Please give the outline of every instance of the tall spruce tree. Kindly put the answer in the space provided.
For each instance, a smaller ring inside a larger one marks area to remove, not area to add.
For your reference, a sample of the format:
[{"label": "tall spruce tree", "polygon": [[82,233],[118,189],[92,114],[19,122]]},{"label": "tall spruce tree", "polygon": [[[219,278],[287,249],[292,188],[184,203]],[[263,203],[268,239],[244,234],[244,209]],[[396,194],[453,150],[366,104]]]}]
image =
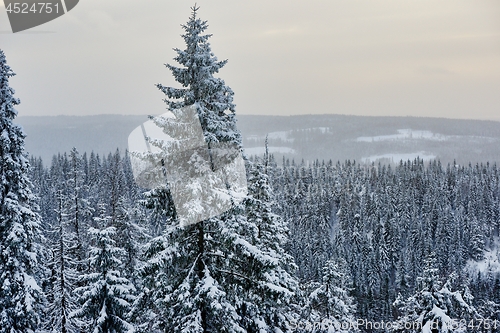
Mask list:
[{"label": "tall spruce tree", "polygon": [[471,328],[467,326],[470,321],[480,317],[475,308],[470,303],[473,298],[470,294],[467,287],[463,292],[456,291],[452,291],[452,280],[457,276],[453,273],[445,284],[440,281],[436,255],[433,251],[425,260],[425,267],[422,276],[417,278],[417,292],[405,300],[400,295],[394,303],[400,310],[401,314],[394,326],[394,332],[434,332],[438,333],[461,332],[465,332]]},{"label": "tall spruce tree", "polygon": [[47,266],[50,270],[49,285],[46,292],[48,304],[44,322],[45,331],[53,333],[70,333],[77,332],[79,322],[69,318],[69,314],[76,309],[76,298],[73,292],[77,276],[75,268],[77,264],[74,257],[71,254],[71,250],[75,245],[75,238],[70,230],[68,226],[67,201],[61,190],[58,190],[55,195],[57,201],[56,216],[56,220],[51,222],[47,244],[50,245],[50,261]]},{"label": "tall spruce tree", "polygon": [[246,290],[243,291],[238,311],[244,319],[244,327],[247,332],[274,332],[277,328],[286,331],[292,314],[292,309],[286,306],[292,302],[293,291],[297,289],[298,283],[292,274],[296,269],[292,256],[285,252],[284,248],[288,240],[288,228],[282,217],[274,213],[276,204],[266,171],[267,157],[264,165],[258,159],[252,164],[247,162],[247,169],[249,170],[248,185],[249,192],[245,202],[247,224],[249,229],[254,231],[249,239],[251,245],[257,249],[249,252],[247,247],[238,257],[243,258],[250,264],[242,267],[240,272],[248,277]]},{"label": "tall spruce tree", "polygon": [[92,210],[89,206],[88,199],[85,197],[88,196],[88,190],[85,184],[85,174],[83,166],[83,160],[77,149],[73,147],[70,153],[69,168],[67,178],[67,188],[69,200],[71,204],[69,209],[70,219],[74,233],[76,237],[76,245],[75,249],[78,260],[82,261],[85,257],[85,228],[87,225],[87,220],[90,215]]},{"label": "tall spruce tree", "polygon": [[181,84],[183,88],[168,87],[158,84],[157,86],[166,96],[165,102],[170,110],[173,110],[196,104],[199,117],[205,138],[208,144],[223,142],[235,144],[239,147],[241,146],[241,133],[236,129],[235,106],[233,102],[233,92],[231,88],[225,85],[225,81],[214,76],[223,67],[227,64],[227,60],[219,61],[212,52],[208,41],[211,36],[202,34],[208,27],[207,21],[203,21],[197,17],[197,12],[200,8],[195,6],[192,10],[192,14],[187,24],[182,26],[186,33],[182,36],[186,44],[186,50],[174,49],[178,55],[173,59],[184,67],[176,67],[169,64],[165,65],[172,73],[176,81]]},{"label": "tall spruce tree", "polygon": [[[224,332],[228,333],[247,332],[275,332],[284,327],[285,313],[280,312],[280,306],[284,307],[288,296],[292,294],[285,270],[276,268],[279,264],[271,246],[263,250],[261,244],[269,240],[258,239],[258,222],[247,218],[244,203],[235,203],[231,209],[220,215],[186,226],[179,226],[168,185],[158,187],[145,194],[147,205],[163,216],[163,232],[149,243],[146,253],[147,262],[143,268],[144,288],[135,308],[143,310],[140,318],[149,319],[149,323],[143,325],[144,331],[160,331],[193,333]],[[186,44],[186,50],[175,49],[178,56],[174,58],[182,67],[167,65],[177,82],[181,83],[182,89],[157,85],[160,90],[165,93],[168,109],[175,115],[175,119],[155,118],[154,122],[168,134],[175,133],[175,126],[183,127],[184,107],[195,108],[209,151],[217,146],[228,145],[241,150],[241,136],[236,127],[235,110],[232,91],[221,79],[214,76],[227,62],[218,60],[211,51],[208,41],[211,35],[202,35],[209,25],[197,17],[198,7],[193,7],[190,19],[183,27],[186,33],[182,36]],[[193,163],[194,173],[202,173],[204,165]],[[250,267],[264,267],[260,277],[258,272],[249,272]],[[168,146],[154,140],[149,142],[161,149]],[[280,227],[276,224],[270,227],[275,233]],[[217,161],[210,159],[212,169]],[[259,280],[253,280],[253,276],[259,276]],[[267,302],[258,304],[263,298]],[[270,237],[269,232],[265,231],[266,237]],[[216,196],[209,200],[218,200]]]},{"label": "tall spruce tree", "polygon": [[84,285],[74,290],[80,296],[79,300],[81,305],[78,309],[71,313],[70,317],[82,318],[87,321],[88,332],[96,333],[111,333],[134,332],[134,326],[128,322],[127,316],[134,298],[134,287],[128,279],[122,276],[119,270],[122,264],[121,258],[127,255],[122,248],[116,246],[115,238],[117,228],[110,226],[111,217],[106,215],[104,204],[101,208],[100,216],[95,218],[98,228],[90,228],[89,232],[93,243],[88,260],[92,271],[80,277]]},{"label": "tall spruce tree", "polygon": [[9,85],[9,80],[14,74],[7,64],[4,53],[0,49],[0,287],[0,333],[20,333],[33,332],[39,324],[40,303],[43,295],[36,278],[37,266],[39,227],[40,220],[31,187],[31,183],[27,176],[29,167],[28,159],[24,150],[24,134],[19,126],[12,123],[18,112],[13,108],[20,103],[19,99],[14,98],[14,91]]},{"label": "tall spruce tree", "polygon": [[355,331],[356,326],[354,316],[356,308],[353,297],[349,295],[352,284],[347,269],[345,260],[340,259],[336,262],[332,260],[328,260],[323,269],[323,281],[312,291],[306,304],[307,319],[312,323],[317,323],[322,322],[324,326],[331,330],[335,328],[335,332],[350,332]]}]

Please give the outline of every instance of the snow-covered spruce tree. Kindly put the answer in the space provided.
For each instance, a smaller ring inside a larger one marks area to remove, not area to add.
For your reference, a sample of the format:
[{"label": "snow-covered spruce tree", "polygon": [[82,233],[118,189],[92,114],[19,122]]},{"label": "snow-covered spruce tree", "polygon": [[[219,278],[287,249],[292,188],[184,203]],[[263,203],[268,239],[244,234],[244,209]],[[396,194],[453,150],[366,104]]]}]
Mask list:
[{"label": "snow-covered spruce tree", "polygon": [[[87,199],[88,193],[88,189],[84,182],[85,180],[85,173],[83,167],[83,160],[77,149],[73,147],[70,153],[68,178],[66,186],[67,186],[68,198],[70,206],[68,211],[70,223],[76,239],[75,238],[76,243],[74,249],[76,257],[80,261],[84,260],[86,251],[85,247],[86,243],[86,237],[85,232],[89,216],[91,215],[92,211]],[[83,267],[79,265],[78,271],[83,271]]]},{"label": "snow-covered spruce tree", "polygon": [[[285,332],[291,318],[285,314],[293,312],[286,307],[292,300],[293,291],[297,289],[298,283],[291,273],[296,268],[292,257],[283,249],[287,240],[288,230],[284,220],[278,215],[274,213],[274,199],[265,168],[267,161],[267,154],[265,165],[258,158],[253,164],[248,162],[246,167],[249,171],[248,184],[248,195],[245,201],[246,215],[249,230],[253,231],[249,238],[250,242],[249,246],[241,248],[242,252],[237,254],[240,258],[244,258],[249,265],[243,266],[240,272],[247,277],[246,284],[240,294],[240,304],[237,309],[243,320],[243,326],[247,332],[274,332],[278,327]],[[253,247],[257,251],[252,251]]]},{"label": "snow-covered spruce tree", "polygon": [[462,292],[458,291],[452,291],[452,280],[456,277],[453,273],[444,285],[440,280],[438,274],[436,254],[433,251],[426,259],[424,265],[424,270],[422,276],[417,278],[417,293],[404,300],[400,295],[395,302],[394,305],[399,308],[401,315],[393,326],[395,332],[428,332],[439,333],[466,332],[470,331],[467,325],[473,319],[478,319],[479,315],[474,307],[471,305],[472,297],[467,288]]},{"label": "snow-covered spruce tree", "polygon": [[35,199],[31,191],[31,183],[27,176],[29,166],[27,157],[24,151],[24,135],[21,128],[12,122],[18,113],[13,107],[21,102],[13,96],[14,91],[9,85],[9,80],[14,74],[7,64],[4,53],[0,49],[0,287],[0,333],[22,333],[33,332],[39,324],[40,305],[43,296],[36,279],[37,267],[38,246],[36,240],[39,235],[39,228],[40,218],[36,211]]},{"label": "snow-covered spruce tree", "polygon": [[86,179],[86,184],[88,187],[88,192],[93,195],[89,199],[89,203],[92,208],[96,210],[100,202],[101,198],[106,198],[103,193],[105,189],[105,185],[103,185],[104,179],[103,175],[101,157],[93,152],[92,151],[89,158]]},{"label": "snow-covered spruce tree", "polygon": [[91,272],[82,276],[83,286],[75,289],[75,293],[80,295],[79,300],[81,305],[78,309],[71,313],[70,317],[82,318],[88,327],[87,331],[94,333],[110,333],[133,332],[135,327],[127,321],[127,316],[134,298],[133,292],[134,288],[128,279],[122,277],[119,269],[121,265],[120,257],[126,255],[124,250],[116,246],[116,242],[113,238],[116,233],[116,229],[109,226],[111,217],[105,215],[105,208],[101,207],[100,216],[95,218],[98,228],[90,228],[89,232],[93,246],[91,247],[89,261]]},{"label": "snow-covered spruce tree", "polygon": [[[280,313],[280,307],[285,307],[287,296],[291,294],[289,276],[276,257],[283,253],[272,248],[262,249],[258,239],[258,227],[255,220],[247,219],[244,203],[234,204],[232,208],[219,216],[206,219],[195,224],[180,227],[168,185],[155,187],[146,194],[147,206],[163,218],[162,234],[150,241],[146,251],[146,264],[143,268],[144,288],[135,306],[139,318],[146,323],[140,328],[149,332],[170,332],[199,333],[278,332],[284,325],[284,313]],[[186,44],[186,50],[176,49],[177,55],[175,59],[182,67],[167,65],[182,88],[157,86],[168,97],[165,101],[176,119],[154,118],[154,122],[170,135],[183,126],[185,107],[195,108],[203,133],[203,140],[207,143],[209,150],[224,143],[241,150],[241,136],[236,127],[233,93],[223,80],[214,76],[227,62],[218,60],[211,51],[208,41],[210,35],[202,35],[208,24],[197,17],[198,8],[194,6],[190,19],[183,27],[185,31],[183,37]],[[191,165],[193,173],[203,173],[206,166],[196,160],[199,156],[194,152]],[[166,145],[151,139],[150,144],[160,148],[167,158]],[[251,271],[251,267],[263,268],[263,272]],[[257,302],[266,299],[261,308]],[[216,196],[202,200],[218,200]]]},{"label": "snow-covered spruce tree", "polygon": [[107,159],[103,160],[106,168],[102,182],[103,187],[107,189],[106,195],[103,199],[107,204],[111,221],[111,226],[116,227],[116,245],[126,251],[126,255],[123,259],[122,274],[132,280],[136,274],[136,268],[139,258],[139,243],[145,239],[145,233],[144,228],[139,225],[139,221],[142,219],[141,212],[132,204],[132,200],[126,195],[128,190],[125,177],[124,168],[127,160],[121,158],[120,153],[117,149],[114,154],[109,154]]},{"label": "snow-covered spruce tree", "polygon": [[323,269],[323,281],[311,293],[308,298],[305,308],[307,319],[310,323],[323,323],[324,327],[331,329],[335,329],[335,332],[351,332],[356,330],[355,318],[354,317],[356,309],[353,297],[349,295],[352,285],[347,268],[346,262],[342,259],[338,259],[337,262],[333,260],[328,260]]},{"label": "snow-covered spruce tree", "polygon": [[49,284],[47,292],[48,309],[45,316],[44,325],[44,332],[59,333],[68,333],[77,332],[79,323],[73,318],[69,318],[69,314],[76,309],[76,300],[73,291],[75,282],[77,275],[75,268],[77,264],[70,252],[75,245],[75,239],[68,227],[67,200],[61,190],[58,190],[55,195],[57,201],[56,216],[56,221],[52,222],[49,232],[49,249],[51,261],[48,265],[50,271]]},{"label": "snow-covered spruce tree", "polygon": [[219,61],[212,52],[208,40],[212,35],[201,35],[208,27],[207,22],[197,18],[198,7],[193,7],[192,15],[187,23],[183,27],[186,33],[182,36],[186,44],[186,50],[174,49],[178,55],[173,59],[184,67],[177,67],[167,64],[166,66],[172,73],[176,81],[180,83],[183,88],[166,87],[160,84],[156,85],[167,97],[165,101],[170,111],[195,104],[199,105],[197,109],[206,140],[209,144],[221,142],[226,142],[241,145],[241,133],[236,129],[235,106],[233,102],[233,92],[230,87],[226,86],[224,80],[213,76],[226,64],[227,60]]}]

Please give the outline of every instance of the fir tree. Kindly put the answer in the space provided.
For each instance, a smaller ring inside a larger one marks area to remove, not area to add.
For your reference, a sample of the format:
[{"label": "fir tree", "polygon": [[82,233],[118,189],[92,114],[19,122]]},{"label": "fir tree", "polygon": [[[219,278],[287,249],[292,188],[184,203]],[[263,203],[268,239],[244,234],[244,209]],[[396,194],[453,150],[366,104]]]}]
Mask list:
[{"label": "fir tree", "polygon": [[89,264],[92,269],[91,272],[82,276],[83,286],[74,290],[80,296],[79,300],[82,305],[70,315],[86,320],[90,332],[97,333],[110,333],[133,332],[135,327],[127,321],[127,316],[134,298],[133,294],[134,288],[128,279],[122,277],[119,269],[122,263],[120,258],[126,254],[124,250],[116,246],[116,242],[113,238],[116,233],[116,228],[109,226],[111,218],[105,215],[105,209],[101,208],[100,216],[95,218],[100,229],[93,228],[89,229],[93,245],[90,251]]},{"label": "fir tree", "polygon": [[394,305],[400,309],[401,315],[395,326],[397,332],[431,332],[435,333],[460,332],[467,332],[467,326],[462,323],[468,323],[472,319],[477,319],[479,316],[475,308],[470,304],[472,297],[466,288],[463,292],[456,291],[452,291],[452,281],[455,275],[450,276],[450,278],[444,285],[440,280],[438,274],[437,261],[435,253],[431,253],[425,260],[425,267],[422,276],[417,279],[417,292],[405,300],[399,296]]},{"label": "fir tree", "polygon": [[86,220],[91,212],[88,201],[86,197],[88,194],[87,187],[85,184],[85,176],[83,160],[76,148],[72,148],[70,153],[69,168],[67,176],[67,184],[68,198],[70,203],[69,214],[71,214],[70,220],[71,222],[73,231],[76,237],[76,247],[75,249],[78,260],[82,261],[85,257],[85,234]]},{"label": "fir tree", "polygon": [[40,218],[36,211],[35,199],[31,189],[32,185],[28,177],[28,159],[24,151],[24,134],[19,126],[12,123],[18,112],[13,108],[20,103],[19,99],[14,98],[14,91],[9,85],[9,80],[14,74],[7,64],[4,53],[0,49],[0,287],[0,333],[22,333],[33,332],[37,327],[39,323],[40,306],[43,296],[36,277],[38,269],[37,260],[39,249],[36,241],[39,236],[39,228]]},{"label": "fir tree", "polygon": [[356,309],[354,300],[349,294],[353,286],[346,268],[346,262],[340,259],[337,264],[334,260],[328,260],[323,269],[323,279],[317,288],[312,291],[308,298],[306,306],[307,317],[310,323],[324,322],[331,329],[335,328],[337,332],[349,332],[354,331],[356,326],[354,316]]},{"label": "fir tree", "polygon": [[126,255],[123,259],[123,272],[129,278],[133,278],[136,274],[136,268],[138,264],[140,242],[145,240],[145,228],[139,225],[144,218],[142,212],[139,208],[137,202],[130,198],[126,182],[124,169],[126,168],[127,159],[122,159],[118,150],[113,154],[109,154],[105,164],[107,168],[104,173],[106,178],[102,183],[108,194],[102,200],[106,200],[111,220],[111,226],[116,227],[116,236],[117,246],[126,250]]},{"label": "fir tree", "polygon": [[285,331],[289,325],[290,317],[292,310],[288,305],[293,299],[293,292],[298,288],[298,283],[292,274],[296,268],[293,258],[283,250],[288,240],[288,229],[283,219],[275,213],[275,202],[264,165],[258,159],[253,165],[248,162],[247,169],[249,169],[248,188],[249,194],[245,200],[246,210],[246,230],[254,231],[249,236],[250,246],[241,247],[242,253],[237,256],[244,258],[248,265],[241,265],[239,272],[247,277],[245,284],[246,288],[242,290],[238,311],[244,320],[243,325],[247,332],[273,332],[278,329]]},{"label": "fir tree", "polygon": [[[144,290],[136,305],[136,309],[143,308],[141,319],[147,316],[144,312],[145,307],[154,314],[149,316],[150,323],[144,326],[144,330],[192,333],[224,332],[228,333],[245,332],[274,332],[284,326],[285,314],[279,311],[293,291],[286,289],[292,286],[290,277],[277,257],[283,253],[279,243],[270,246],[270,229],[274,232],[282,232],[280,224],[272,221],[271,212],[267,216],[274,225],[264,226],[262,221],[247,219],[244,205],[234,199],[231,208],[221,215],[209,218],[195,224],[179,225],[176,209],[173,205],[170,187],[176,184],[170,184],[157,187],[146,194],[147,205],[164,217],[163,233],[149,243],[146,253],[147,262],[143,268]],[[192,118],[187,113],[194,109],[199,120],[203,134],[202,140],[208,145],[209,163],[205,163],[200,153],[195,151],[190,159],[189,172],[197,176],[216,170],[221,162],[216,155],[217,148],[232,147],[238,152],[241,148],[241,136],[236,126],[233,92],[221,79],[214,76],[227,62],[218,60],[211,51],[208,41],[211,35],[202,35],[209,25],[197,17],[198,7],[194,7],[183,36],[186,46],[185,50],[175,49],[178,56],[174,59],[184,67],[167,66],[183,88],[158,86],[166,95],[166,104],[176,118],[154,118],[154,122],[166,133],[175,136],[179,128],[185,133],[185,122]],[[149,142],[162,150],[154,159],[166,161],[171,144],[152,140]],[[192,192],[207,186],[212,188],[216,180],[208,176],[204,182],[191,187]],[[202,201],[217,202],[218,198],[215,193]],[[258,270],[248,270],[253,267],[264,268],[260,276]],[[198,206],[194,205],[187,210],[195,212]],[[184,138],[183,144],[190,142],[193,138]],[[189,194],[196,201],[196,192]],[[262,232],[259,240],[259,224]]]},{"label": "fir tree", "polygon": [[173,59],[184,67],[178,67],[167,64],[167,68],[171,71],[176,81],[181,84],[183,88],[166,87],[160,84],[156,85],[166,96],[165,101],[170,111],[196,104],[199,117],[205,138],[210,148],[213,143],[225,142],[241,146],[241,135],[236,127],[235,108],[233,101],[233,92],[230,87],[226,86],[224,80],[213,76],[226,65],[227,60],[219,61],[212,52],[208,40],[212,35],[205,35],[201,34],[208,28],[207,21],[203,21],[197,17],[198,7],[194,6],[192,10],[192,14],[187,24],[182,26],[186,33],[182,36],[186,45],[186,50],[174,49],[178,55]]},{"label": "fir tree", "polygon": [[76,300],[73,291],[77,274],[75,268],[77,264],[75,260],[71,255],[71,251],[75,245],[75,238],[68,227],[67,201],[61,190],[57,190],[56,197],[58,205],[56,210],[57,218],[51,225],[50,236],[50,243],[51,261],[48,265],[51,271],[49,291],[47,293],[47,297],[49,304],[44,324],[46,332],[57,333],[70,333],[77,332],[79,323],[73,318],[69,318],[70,313],[76,309]]}]

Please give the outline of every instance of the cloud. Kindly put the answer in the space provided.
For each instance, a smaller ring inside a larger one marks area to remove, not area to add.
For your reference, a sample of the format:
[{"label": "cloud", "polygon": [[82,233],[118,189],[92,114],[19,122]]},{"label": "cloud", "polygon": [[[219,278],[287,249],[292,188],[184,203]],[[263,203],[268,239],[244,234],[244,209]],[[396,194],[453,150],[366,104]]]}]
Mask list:
[{"label": "cloud", "polygon": [[[235,100],[239,113],[297,114],[319,109],[321,113],[338,112],[357,114],[395,114],[404,110],[405,114],[424,115],[422,110],[442,117],[451,106],[464,114],[472,107],[480,118],[498,112],[500,75],[500,2],[472,2],[468,0],[423,0],[415,2],[384,0],[373,2],[312,0],[307,2],[271,1],[258,0],[242,3],[226,0],[200,0],[200,18],[208,20],[213,52],[221,59],[229,59],[229,64],[219,74],[236,91]],[[173,63],[174,47],[183,48],[181,24],[187,22],[192,4],[182,2],[148,1],[146,6],[137,6],[137,0],[84,0],[67,15],[33,31],[50,30],[55,34],[2,35],[2,44],[17,75],[14,86],[22,98],[20,110],[28,114],[159,113],[163,110],[162,97],[154,87],[153,83],[176,84],[163,63]],[[9,30],[6,10],[0,8],[0,30]]]},{"label": "cloud", "polygon": [[110,32],[120,28],[120,24],[107,12],[100,10],[93,10],[88,13],[87,18],[87,23],[88,25],[96,28],[101,31],[106,32]]},{"label": "cloud", "polygon": [[437,76],[445,76],[454,75],[455,73],[445,68],[440,67],[424,66],[419,68],[418,68],[417,72],[424,75]]},{"label": "cloud", "polygon": [[262,34],[269,36],[274,36],[279,37],[287,35],[291,35],[302,34],[303,32],[302,30],[297,28],[298,27],[289,27],[291,28],[273,29],[267,30]]}]

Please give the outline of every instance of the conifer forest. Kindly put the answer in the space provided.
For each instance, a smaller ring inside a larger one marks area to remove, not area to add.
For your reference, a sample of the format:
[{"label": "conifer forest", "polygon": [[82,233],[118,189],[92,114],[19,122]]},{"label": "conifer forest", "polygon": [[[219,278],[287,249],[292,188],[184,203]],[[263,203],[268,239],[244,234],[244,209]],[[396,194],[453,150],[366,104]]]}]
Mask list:
[{"label": "conifer forest", "polygon": [[[360,164],[354,161],[299,161],[287,158],[277,159],[270,153],[244,157],[247,194],[222,213],[194,224],[180,225],[170,186],[164,183],[145,190],[134,178],[132,158],[150,159],[151,155],[117,150],[105,156],[79,149],[56,153],[50,162],[29,154],[23,149],[26,135],[16,123],[18,99],[8,80],[15,75],[0,50],[0,333],[119,333],[123,332],[214,333],[396,332],[500,332],[500,171],[495,163],[441,164],[439,160],[403,160],[395,164]],[[175,65],[166,65],[179,87],[157,85],[159,99],[164,98],[167,109],[180,117],[179,110],[195,106],[209,151],[222,143],[242,150],[242,138],[238,128],[232,89],[217,75],[227,62],[218,60],[211,49],[207,22],[199,18],[198,7],[193,7],[190,19],[182,26],[184,47],[176,50]],[[164,144],[148,137],[160,156],[168,153]],[[160,118],[152,118],[166,133],[174,125]],[[202,168],[198,158],[189,160],[196,172]],[[194,203],[187,211],[200,209]],[[217,201],[216,195],[203,200]]]}]

